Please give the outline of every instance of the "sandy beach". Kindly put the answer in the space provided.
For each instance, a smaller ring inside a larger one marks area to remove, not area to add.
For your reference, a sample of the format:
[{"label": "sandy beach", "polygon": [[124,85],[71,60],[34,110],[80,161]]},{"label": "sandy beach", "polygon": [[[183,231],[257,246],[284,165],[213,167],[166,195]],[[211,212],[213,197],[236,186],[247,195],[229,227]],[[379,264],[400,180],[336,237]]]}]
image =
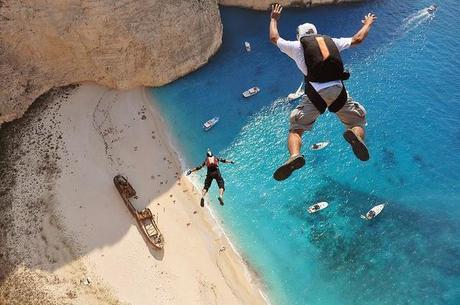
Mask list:
[{"label": "sandy beach", "polygon": [[[151,106],[149,93],[143,88],[127,91],[116,91],[93,85],[82,85],[52,91],[35,104],[24,117],[1,128],[2,146],[0,153],[2,186],[1,190],[2,220],[1,251],[0,304],[267,304],[256,281],[208,211],[199,206],[199,193],[182,173],[178,157],[169,144],[167,132],[159,115]],[[151,209],[165,238],[164,250],[156,250],[146,242],[111,181],[117,173],[125,174],[139,195],[134,203],[139,210],[147,207]],[[34,291],[26,288],[33,283]]]}]

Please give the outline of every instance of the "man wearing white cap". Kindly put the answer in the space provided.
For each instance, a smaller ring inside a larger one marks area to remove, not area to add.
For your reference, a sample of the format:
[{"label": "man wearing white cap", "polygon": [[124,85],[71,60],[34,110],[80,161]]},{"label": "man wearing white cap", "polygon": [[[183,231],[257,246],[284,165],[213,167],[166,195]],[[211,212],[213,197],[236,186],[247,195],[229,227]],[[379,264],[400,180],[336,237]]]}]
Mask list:
[{"label": "man wearing white cap", "polygon": [[354,153],[358,159],[366,162],[369,158],[369,153],[364,141],[364,128],[366,124],[366,112],[363,106],[349,97],[343,83],[350,75],[344,68],[340,53],[343,50],[360,43],[365,39],[373,23],[376,19],[375,15],[369,13],[362,21],[363,27],[351,38],[331,38],[326,35],[318,35],[316,27],[308,22],[297,27],[297,41],[287,41],[280,37],[277,25],[283,7],[276,3],[272,8],[270,26],[270,40],[284,53],[294,60],[305,78],[305,93],[300,104],[290,113],[290,126],[288,140],[288,147],[291,158],[274,172],[275,180],[283,180],[287,178],[296,170],[302,167],[305,163],[305,157],[300,153],[303,132],[310,130],[318,117],[327,109],[331,112],[335,113],[347,129],[343,135],[345,139],[351,146]]}]

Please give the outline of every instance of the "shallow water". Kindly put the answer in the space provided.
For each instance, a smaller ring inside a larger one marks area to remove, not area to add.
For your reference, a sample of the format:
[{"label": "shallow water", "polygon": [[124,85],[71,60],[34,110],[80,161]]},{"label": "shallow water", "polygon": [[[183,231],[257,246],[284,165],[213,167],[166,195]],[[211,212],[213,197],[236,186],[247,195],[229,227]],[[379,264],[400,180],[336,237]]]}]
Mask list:
[{"label": "shallow water", "polygon": [[[270,300],[276,304],[460,304],[460,225],[457,219],[460,215],[460,121],[459,50],[460,27],[456,26],[460,10],[456,1],[448,0],[438,3],[438,12],[428,17],[422,9],[433,3],[426,1],[405,1],[389,0],[314,9],[284,9],[279,32],[285,38],[294,39],[296,25],[308,21],[315,23],[319,31],[336,37],[352,35],[359,28],[361,17],[371,10],[380,17],[362,46],[344,51],[343,56],[352,75],[346,86],[352,96],[366,106],[368,123],[367,137],[372,159],[366,163],[358,162],[342,138],[343,127],[333,114],[327,114],[318,119],[312,132],[304,136],[306,165],[285,182],[276,182],[271,178],[273,172],[287,157],[285,145],[289,113],[295,105],[287,103],[284,97],[296,90],[302,78],[294,63],[268,41],[268,13],[223,7],[224,38],[222,48],[205,67],[169,85],[152,91],[188,166],[195,166],[201,162],[208,147],[221,156],[235,160],[237,165],[221,165],[227,188],[225,208],[218,207],[214,184],[210,200],[239,249],[264,280]],[[361,220],[359,215],[382,201],[388,203],[383,212],[372,223]],[[331,204],[327,209],[311,216],[305,209],[319,200]],[[222,120],[208,132],[202,132],[201,124],[217,114]],[[325,150],[313,152],[308,149],[309,144],[325,140],[332,142]],[[255,85],[261,88],[261,93],[248,99],[242,97],[241,92]],[[244,50],[243,41],[251,42],[252,50],[249,54]]]}]

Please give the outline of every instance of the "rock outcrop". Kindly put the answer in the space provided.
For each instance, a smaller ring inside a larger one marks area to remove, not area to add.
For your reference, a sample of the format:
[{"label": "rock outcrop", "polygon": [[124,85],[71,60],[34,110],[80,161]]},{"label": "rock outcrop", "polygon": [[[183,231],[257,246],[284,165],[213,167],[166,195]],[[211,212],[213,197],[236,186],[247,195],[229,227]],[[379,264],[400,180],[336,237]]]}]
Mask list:
[{"label": "rock outcrop", "polygon": [[222,38],[222,27],[217,0],[202,0],[196,1],[182,0],[166,1],[144,0],[120,0],[116,1],[84,0],[52,1],[46,0],[0,0],[0,122],[20,117],[36,98],[53,87],[62,86],[74,83],[93,82],[113,88],[123,89],[139,86],[161,86],[202,66],[219,48]]},{"label": "rock outcrop", "polygon": [[363,0],[279,0],[275,1],[271,0],[218,0],[220,5],[231,6],[236,6],[254,9],[259,10],[265,10],[270,8],[271,4],[276,2],[282,4],[280,5],[295,7],[306,7],[319,5],[332,4],[337,4],[347,2],[357,2]]}]

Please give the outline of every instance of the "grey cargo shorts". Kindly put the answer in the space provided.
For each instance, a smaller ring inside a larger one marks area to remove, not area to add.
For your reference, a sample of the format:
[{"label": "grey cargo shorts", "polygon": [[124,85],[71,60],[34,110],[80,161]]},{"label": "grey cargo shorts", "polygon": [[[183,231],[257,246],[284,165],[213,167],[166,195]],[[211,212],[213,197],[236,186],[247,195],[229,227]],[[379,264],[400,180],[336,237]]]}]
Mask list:
[{"label": "grey cargo shorts", "polygon": [[[303,94],[301,103],[290,113],[290,131],[296,130],[309,131],[320,114],[320,113],[305,94]],[[357,126],[365,127],[367,124],[365,116],[366,116],[366,111],[364,107],[349,96],[348,99],[342,109],[335,113],[347,129]],[[323,89],[318,92],[328,105],[329,106],[339,95],[342,89],[342,85],[335,85],[324,89]]]}]

